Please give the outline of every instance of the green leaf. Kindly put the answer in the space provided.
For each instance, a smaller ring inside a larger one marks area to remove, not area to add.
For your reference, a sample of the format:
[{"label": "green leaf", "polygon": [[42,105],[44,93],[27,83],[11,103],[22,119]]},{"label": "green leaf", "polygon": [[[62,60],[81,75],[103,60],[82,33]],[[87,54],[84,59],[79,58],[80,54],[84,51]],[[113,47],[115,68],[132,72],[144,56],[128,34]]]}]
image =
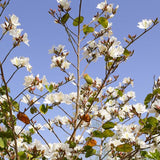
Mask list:
[{"label": "green leaf", "polygon": [[140,153],[142,157],[147,157],[145,156],[149,153],[146,151],[140,151]]},{"label": "green leaf", "polygon": [[64,25],[67,21],[69,18],[69,13],[66,13],[61,19],[61,23]]},{"label": "green leaf", "polygon": [[15,102],[17,101],[12,101],[12,105],[14,109],[14,111],[19,112],[19,103]]},{"label": "green leaf", "polygon": [[53,91],[53,87],[52,83],[49,87],[49,92],[51,93]]},{"label": "green leaf", "polygon": [[121,97],[123,96],[123,91],[118,89],[115,90],[117,90],[117,94]]},{"label": "green leaf", "polygon": [[91,149],[87,150],[87,151],[85,155],[86,159],[87,158],[95,154],[96,154],[96,150],[94,149]]},{"label": "green leaf", "polygon": [[130,53],[126,48],[123,53],[125,55],[123,56],[129,57],[130,55]]},{"label": "green leaf", "polygon": [[105,28],[109,27],[108,26],[108,20],[104,17],[100,17],[98,20],[99,23]]},{"label": "green leaf", "polygon": [[147,117],[147,122],[145,123],[150,124],[154,127],[156,127],[157,126],[159,122],[158,121],[155,117],[149,117],[148,119]]},{"label": "green leaf", "polygon": [[45,85],[46,89],[51,93],[53,90],[54,89],[52,83],[51,85],[47,86],[49,85]]},{"label": "green leaf", "polygon": [[86,26],[88,25],[83,25],[83,31],[85,35],[89,33],[94,32],[94,28],[92,27]]},{"label": "green leaf", "polygon": [[131,145],[129,144],[121,144],[123,145],[118,145],[116,148],[117,151],[122,152],[131,152],[133,149]]},{"label": "green leaf", "polygon": [[83,22],[84,18],[82,15],[81,17],[79,17],[75,18],[73,22],[73,26],[77,26]]},{"label": "green leaf", "polygon": [[160,88],[156,89],[153,91],[154,96],[155,95],[160,94]]},{"label": "green leaf", "polygon": [[26,160],[27,158],[27,157],[24,151],[22,151],[18,152],[18,153],[20,160]]},{"label": "green leaf", "polygon": [[48,107],[43,104],[39,107],[41,113],[46,114],[48,110]]},{"label": "green leaf", "polygon": [[73,148],[76,147],[76,143],[74,141],[70,141],[69,144],[69,148]]},{"label": "green leaf", "polygon": [[144,101],[144,106],[145,104],[147,108],[148,106],[148,104],[152,99],[154,95],[151,93],[147,95]]},{"label": "green leaf", "polygon": [[[6,88],[7,87],[3,86],[1,87],[0,88],[0,95],[2,95],[6,94]],[[7,88],[7,89],[10,94],[10,88]]]},{"label": "green leaf", "polygon": [[37,113],[37,108],[33,106],[30,108],[30,113],[32,114]]},{"label": "green leaf", "polygon": [[0,138],[0,148],[4,148],[5,146],[4,142],[2,138]]},{"label": "green leaf", "polygon": [[116,124],[112,122],[107,122],[103,124],[102,127],[103,129],[107,129],[114,128],[114,127]]},{"label": "green leaf", "polygon": [[98,130],[96,130],[92,132],[93,136],[94,137],[103,138],[103,133],[100,131]]},{"label": "green leaf", "polygon": [[110,130],[108,130],[108,129],[103,132],[103,137],[107,138],[108,137],[112,137],[114,134],[114,132]]},{"label": "green leaf", "polygon": [[84,147],[84,151],[86,151],[92,149],[92,147],[87,145],[85,146]]}]

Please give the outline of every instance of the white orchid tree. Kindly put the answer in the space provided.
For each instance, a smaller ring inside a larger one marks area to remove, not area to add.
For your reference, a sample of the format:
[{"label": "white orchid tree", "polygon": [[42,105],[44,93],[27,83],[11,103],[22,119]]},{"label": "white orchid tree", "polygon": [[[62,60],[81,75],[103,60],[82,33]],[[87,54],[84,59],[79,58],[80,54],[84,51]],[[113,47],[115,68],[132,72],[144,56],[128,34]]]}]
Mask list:
[{"label": "white orchid tree", "polygon": [[[147,95],[143,104],[135,102],[135,92],[126,90],[129,86],[133,86],[133,80],[129,77],[124,77],[123,81],[116,86],[114,83],[118,81],[118,76],[114,74],[120,64],[126,61],[133,55],[133,51],[129,51],[129,46],[159,23],[158,19],[152,20],[145,19],[138,23],[138,27],[144,31],[139,35],[128,35],[128,39],[125,39],[127,46],[122,46],[121,42],[113,35],[111,19],[115,16],[119,6],[115,7],[105,1],[97,4],[97,14],[93,16],[92,20],[86,24],[82,21],[86,18],[81,15],[82,1],[84,0],[79,0],[78,18],[73,16],[70,11],[72,10],[71,3],[78,3],[65,0],[57,0],[58,4],[58,11],[50,9],[49,14],[53,17],[55,22],[63,27],[68,37],[70,43],[76,56],[76,62],[69,58],[70,53],[66,50],[64,45],[53,46],[49,51],[51,55],[51,68],[58,67],[65,74],[65,78],[60,82],[48,82],[46,75],[41,78],[38,73],[36,76],[32,73],[28,76],[24,76],[24,88],[18,95],[14,95],[14,91],[10,90],[10,81],[22,67],[26,67],[27,71],[31,72],[32,68],[27,57],[13,57],[10,61],[16,69],[7,80],[4,67],[8,58],[14,49],[24,43],[29,47],[29,42],[27,33],[22,33],[23,29],[18,28],[20,25],[19,18],[13,14],[5,18],[5,22],[1,24],[2,32],[0,40],[9,33],[13,38],[13,45],[4,58],[0,60],[0,72],[1,76],[0,97],[0,159],[21,160],[51,159],[52,160],[75,160],[86,159],[90,157],[93,159],[98,158],[99,160],[110,159],[115,160],[160,159],[160,127],[159,123],[160,119],[159,112],[160,114],[160,78],[155,80],[152,93]],[[103,59],[104,65],[104,77],[100,78],[99,77],[91,78],[89,73],[87,73],[87,69],[91,63],[96,63],[99,58]],[[0,2],[1,11],[0,16],[2,17],[4,11],[11,0]],[[62,88],[68,84],[75,86],[76,90],[71,87],[68,94],[64,94]],[[52,136],[56,139],[54,144],[47,142],[47,136]],[[57,112],[55,116],[51,118],[47,116],[47,112]],[[67,111],[66,106],[70,106],[72,108],[70,112]],[[47,134],[42,136],[41,130],[44,130]],[[33,135],[37,135],[38,139],[33,139]],[[69,71],[71,67],[74,72],[70,73]],[[26,104],[22,109],[21,103]],[[57,107],[62,113],[62,114],[57,111]],[[21,120],[22,126],[18,125]],[[39,116],[42,120],[38,122]],[[15,84],[17,88],[19,84]],[[47,130],[51,131],[48,134]]]}]

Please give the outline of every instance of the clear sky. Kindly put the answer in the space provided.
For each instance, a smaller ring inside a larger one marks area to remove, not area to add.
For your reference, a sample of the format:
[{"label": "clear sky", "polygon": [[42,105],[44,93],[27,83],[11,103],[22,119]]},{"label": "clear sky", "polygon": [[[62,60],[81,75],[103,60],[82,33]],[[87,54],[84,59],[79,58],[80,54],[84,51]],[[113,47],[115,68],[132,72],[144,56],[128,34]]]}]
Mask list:
[{"label": "clear sky", "polygon": [[[6,16],[13,14],[19,17],[19,20],[22,26],[21,26],[28,35],[30,48],[23,44],[18,48],[15,49],[13,53],[9,56],[9,60],[15,56],[24,56],[30,58],[30,63],[33,67],[32,73],[35,75],[39,73],[41,78],[45,74],[49,81],[56,81],[61,80],[61,75],[57,71],[59,70],[50,69],[51,59],[51,55],[48,54],[48,50],[51,49],[52,45],[64,44],[69,52],[71,46],[70,46],[63,28],[61,26],[54,23],[54,19],[52,17],[48,12],[50,8],[57,9],[57,0],[11,0],[10,4],[4,14]],[[135,84],[132,90],[136,92],[136,98],[137,102],[143,102],[145,95],[151,91],[153,83],[153,78],[154,74],[157,78],[160,74],[160,25],[158,24],[157,26],[132,45],[129,49],[134,49],[135,53],[128,61],[120,66],[116,73],[120,75],[120,80],[128,76],[134,79]],[[122,43],[124,47],[126,44],[123,39],[125,37],[129,34],[139,34],[144,30],[137,29],[137,23],[143,19],[155,19],[156,17],[160,17],[160,0],[114,0],[110,0],[109,3],[113,3],[116,7],[117,3],[120,6],[117,13],[114,18],[110,20],[113,24],[113,35],[119,39]],[[97,11],[96,6],[102,0],[84,0],[82,7],[82,14],[85,18],[85,22],[90,21],[92,17]],[[24,76],[30,74],[24,69],[22,69],[10,84],[15,90],[15,93],[19,91],[23,88]],[[6,36],[3,41],[0,45],[1,50],[0,53],[0,57],[3,57],[9,49],[11,45],[11,38],[13,37]],[[102,67],[98,61],[99,67],[94,67],[94,73],[91,67],[87,70],[88,72],[92,71],[91,75],[94,78],[101,76],[100,72]],[[76,19],[78,15],[76,12],[78,8],[78,0],[73,0],[71,3],[72,12]],[[7,72],[11,72],[9,61],[7,61],[8,64],[6,68],[5,68]],[[0,18],[0,23],[4,23],[4,18]],[[72,59],[72,56],[69,57]]]}]

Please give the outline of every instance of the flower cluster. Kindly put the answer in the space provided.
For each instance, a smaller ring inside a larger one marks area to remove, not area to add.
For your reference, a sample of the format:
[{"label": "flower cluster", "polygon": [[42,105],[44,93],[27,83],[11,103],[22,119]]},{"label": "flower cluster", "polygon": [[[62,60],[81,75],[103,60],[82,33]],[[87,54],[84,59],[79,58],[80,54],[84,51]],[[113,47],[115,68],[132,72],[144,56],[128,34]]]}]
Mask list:
[{"label": "flower cluster", "polygon": [[117,10],[119,7],[119,6],[118,4],[114,10],[113,5],[114,4],[108,4],[106,0],[105,1],[98,4],[97,7],[97,8],[102,10],[106,12],[107,13],[111,14],[109,18],[111,18],[116,14]]},{"label": "flower cluster", "polygon": [[29,58],[27,57],[21,57],[17,58],[19,57],[13,57],[15,58],[11,59],[11,63],[18,68],[25,67],[26,67],[27,71],[31,72],[32,67],[29,63]]},{"label": "flower cluster", "polygon": [[3,28],[3,33],[5,33],[9,31],[9,34],[12,36],[16,43],[15,45],[19,45],[20,42],[24,42],[25,44],[29,46],[29,42],[27,33],[24,33],[22,36],[21,33],[23,30],[24,29],[16,28],[21,25],[19,22],[19,18],[13,14],[14,15],[11,15],[9,19],[6,18],[7,21],[2,24],[1,25],[2,30]]},{"label": "flower cluster", "polygon": [[69,53],[64,50],[64,47],[66,46],[60,45],[57,47],[53,46],[52,49],[49,50],[49,52],[50,54],[55,53],[54,57],[53,55],[52,57],[52,61],[51,68],[57,67],[61,67],[59,68],[66,70],[64,69],[68,69],[71,63],[66,60],[66,57]]},{"label": "flower cluster", "polygon": [[39,79],[39,75],[38,75],[34,77],[32,73],[31,75],[27,76],[26,75],[24,79],[25,83],[24,81],[24,85],[27,89],[28,87],[30,91],[34,91],[35,90],[35,86],[38,90],[42,91],[44,88],[44,86],[49,84],[47,81],[46,77],[44,75],[42,79]]}]

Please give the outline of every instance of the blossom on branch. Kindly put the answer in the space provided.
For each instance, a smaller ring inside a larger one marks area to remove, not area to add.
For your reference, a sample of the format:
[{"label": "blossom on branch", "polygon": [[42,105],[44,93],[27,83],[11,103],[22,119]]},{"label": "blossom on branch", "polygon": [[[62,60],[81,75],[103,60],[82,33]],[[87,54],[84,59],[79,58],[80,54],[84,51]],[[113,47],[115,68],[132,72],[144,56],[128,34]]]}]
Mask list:
[{"label": "blossom on branch", "polygon": [[143,19],[140,23],[139,21],[137,27],[141,29],[146,29],[150,27],[153,23],[151,19],[147,20],[148,19]]}]

